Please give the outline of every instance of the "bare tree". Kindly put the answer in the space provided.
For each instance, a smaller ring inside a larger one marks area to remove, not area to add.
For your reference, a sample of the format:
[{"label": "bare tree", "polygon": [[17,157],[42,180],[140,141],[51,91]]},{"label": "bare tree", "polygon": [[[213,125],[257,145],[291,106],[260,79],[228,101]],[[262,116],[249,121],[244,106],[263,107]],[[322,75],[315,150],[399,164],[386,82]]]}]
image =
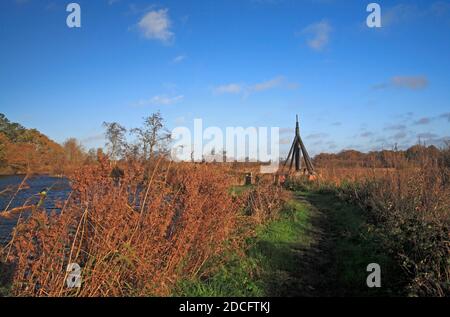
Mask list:
[{"label": "bare tree", "polygon": [[131,132],[135,134],[140,142],[142,147],[143,155],[145,160],[154,158],[156,151],[160,153],[164,153],[167,149],[168,143],[171,139],[171,135],[169,131],[164,128],[164,121],[160,112],[158,111],[147,117],[143,118],[144,119],[143,128],[138,128],[132,129]]},{"label": "bare tree", "polygon": [[109,154],[112,160],[115,161],[121,157],[123,150],[126,144],[125,138],[126,128],[122,126],[116,122],[109,123],[104,121],[103,125],[106,129],[106,137],[108,141],[106,145],[109,149]]}]

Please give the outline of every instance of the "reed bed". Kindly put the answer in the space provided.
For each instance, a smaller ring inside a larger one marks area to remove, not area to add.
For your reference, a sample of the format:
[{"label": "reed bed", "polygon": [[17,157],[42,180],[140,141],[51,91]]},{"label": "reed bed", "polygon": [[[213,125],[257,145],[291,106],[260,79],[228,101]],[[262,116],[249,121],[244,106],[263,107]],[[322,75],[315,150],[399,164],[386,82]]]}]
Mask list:
[{"label": "reed bed", "polygon": [[[171,163],[161,159],[150,164],[144,164],[132,160],[119,163],[124,175],[120,177],[111,177],[111,162],[104,157],[98,164],[82,167],[71,176],[72,192],[68,200],[60,203],[61,212],[49,214],[44,208],[35,208],[30,216],[19,223],[14,230],[13,239],[2,251],[2,266],[9,268],[12,294],[18,296],[170,296],[171,290],[178,281],[207,273],[201,270],[210,258],[219,256],[226,248],[237,248],[247,235],[251,235],[255,225],[273,217],[283,202],[278,196],[268,191],[280,191],[269,184],[262,184],[238,197],[229,193],[234,178],[226,169],[219,166],[212,167],[206,164]],[[66,269],[74,262],[81,268],[81,287],[67,287],[73,273]]]}]

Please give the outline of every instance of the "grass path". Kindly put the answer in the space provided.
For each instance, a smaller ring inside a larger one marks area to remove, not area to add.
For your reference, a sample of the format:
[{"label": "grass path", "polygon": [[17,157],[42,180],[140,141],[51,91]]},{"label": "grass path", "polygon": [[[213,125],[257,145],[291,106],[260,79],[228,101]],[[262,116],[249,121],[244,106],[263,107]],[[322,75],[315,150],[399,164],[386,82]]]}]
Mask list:
[{"label": "grass path", "polygon": [[[301,296],[379,296],[394,295],[391,290],[396,286],[387,281],[393,281],[396,274],[392,269],[394,267],[391,258],[384,253],[375,232],[367,224],[363,211],[357,207],[346,203],[338,199],[333,193],[316,192],[296,193],[296,198],[310,213],[309,221],[311,228],[307,234],[313,242],[305,246],[300,243],[301,252],[298,258],[298,266],[294,274],[300,276],[300,289],[305,290],[301,282],[308,283],[306,289],[310,288],[312,292],[300,291]],[[368,288],[366,282],[368,274],[366,268],[369,263],[378,263],[382,268],[382,279],[384,283],[383,288]]]},{"label": "grass path", "polygon": [[258,230],[256,237],[249,242],[250,247],[245,257],[236,257],[220,267],[216,274],[204,280],[190,281],[182,284],[177,295],[200,296],[366,296],[395,295],[390,291],[395,286],[385,282],[380,289],[369,289],[366,284],[367,273],[366,268],[369,263],[379,263],[382,268],[382,281],[390,280],[396,273],[391,270],[392,264],[389,258],[383,254],[375,235],[366,227],[362,210],[338,200],[332,193],[318,192],[295,192],[293,198],[287,205],[279,219]]}]

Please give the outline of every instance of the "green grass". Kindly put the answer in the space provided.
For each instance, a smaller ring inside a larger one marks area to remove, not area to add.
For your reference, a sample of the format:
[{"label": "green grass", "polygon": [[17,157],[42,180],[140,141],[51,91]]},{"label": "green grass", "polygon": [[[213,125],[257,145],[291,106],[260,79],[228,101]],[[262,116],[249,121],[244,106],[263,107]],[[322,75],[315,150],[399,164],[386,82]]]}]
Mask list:
[{"label": "green grass", "polygon": [[289,296],[292,292],[298,283],[297,272],[300,259],[296,248],[309,246],[312,240],[308,232],[311,227],[310,218],[310,211],[303,205],[297,201],[293,200],[288,203],[286,207],[282,212],[281,218],[260,229],[257,234],[253,247],[249,250],[249,256],[256,259],[261,269],[260,278],[264,295],[269,296]]},{"label": "green grass", "polygon": [[[291,249],[292,245],[303,241],[308,242],[305,230],[308,226],[308,210],[302,205],[295,201],[290,201],[282,212],[280,219],[258,228],[256,236],[247,242],[249,247],[244,257],[240,257],[236,254],[228,254],[228,259],[225,263],[220,265],[213,275],[203,279],[196,279],[179,283],[173,295],[182,296],[266,296],[270,295],[277,296],[273,293],[278,292],[285,282],[282,277],[274,279],[274,275],[283,275],[283,273],[295,270],[297,260]],[[215,265],[217,261],[212,261],[210,265]]]},{"label": "green grass", "polygon": [[[338,199],[331,191],[294,192],[297,198],[289,201],[278,219],[257,229],[256,236],[247,241],[248,248],[244,256],[228,253],[226,261],[210,261],[209,266],[216,268],[212,276],[180,282],[173,295],[182,296],[250,296],[367,296],[398,295],[395,277],[398,273],[390,256],[384,253],[375,230],[367,225],[364,212],[356,206],[348,204]],[[368,288],[366,284],[368,274],[366,270],[368,263],[379,263],[382,269],[382,289]],[[324,232],[326,243],[323,247],[323,237],[318,242],[317,228]]]},{"label": "green grass", "polygon": [[[337,278],[333,287],[336,295],[343,296],[376,296],[397,295],[399,289],[396,277],[399,273],[391,256],[385,253],[379,237],[373,227],[369,226],[366,220],[364,211],[358,207],[339,200],[334,194],[321,192],[309,192],[303,194],[310,204],[328,214],[329,222],[333,225],[330,229],[335,237],[335,241],[333,253],[335,275]],[[367,288],[366,279],[369,273],[366,270],[368,263],[378,263],[381,267],[382,288]]]}]

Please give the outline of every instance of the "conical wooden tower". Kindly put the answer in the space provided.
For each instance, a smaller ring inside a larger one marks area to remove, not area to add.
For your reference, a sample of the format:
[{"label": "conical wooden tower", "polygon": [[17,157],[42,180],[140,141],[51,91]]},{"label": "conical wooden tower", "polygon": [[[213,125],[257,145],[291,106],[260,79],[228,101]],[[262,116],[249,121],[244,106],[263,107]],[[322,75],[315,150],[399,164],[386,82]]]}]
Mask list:
[{"label": "conical wooden tower", "polygon": [[304,144],[300,136],[300,132],[298,116],[297,114],[296,121],[295,137],[284,165],[284,168],[288,162],[290,162],[289,171],[291,171],[295,161],[295,172],[301,172],[302,168],[301,163],[303,156],[303,163],[305,166],[303,170],[310,175],[315,175],[314,167]]}]

